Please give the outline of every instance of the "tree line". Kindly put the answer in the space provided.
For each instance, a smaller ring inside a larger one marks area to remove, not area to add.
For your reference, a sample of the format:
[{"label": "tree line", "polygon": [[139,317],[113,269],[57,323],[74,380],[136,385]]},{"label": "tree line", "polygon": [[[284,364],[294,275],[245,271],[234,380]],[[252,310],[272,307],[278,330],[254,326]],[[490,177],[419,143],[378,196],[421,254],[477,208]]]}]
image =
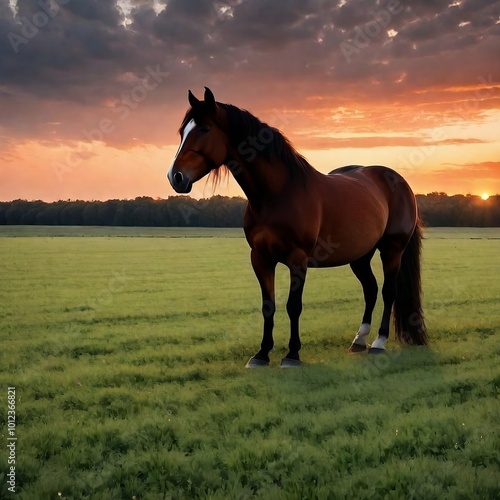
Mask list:
[{"label": "tree line", "polygon": [[[173,196],[166,199],[155,199],[148,197],[140,197],[130,200],[86,201],[62,201],[52,202],[17,200],[6,202],[0,202],[0,225],[62,225],[103,226],[228,227],[242,227],[246,199],[220,196],[197,200],[186,196]],[[470,227],[500,227],[500,195],[492,196],[487,201],[472,195],[462,195],[448,196],[444,193],[432,193],[425,195],[416,195],[420,213],[425,225],[429,226]]]}]

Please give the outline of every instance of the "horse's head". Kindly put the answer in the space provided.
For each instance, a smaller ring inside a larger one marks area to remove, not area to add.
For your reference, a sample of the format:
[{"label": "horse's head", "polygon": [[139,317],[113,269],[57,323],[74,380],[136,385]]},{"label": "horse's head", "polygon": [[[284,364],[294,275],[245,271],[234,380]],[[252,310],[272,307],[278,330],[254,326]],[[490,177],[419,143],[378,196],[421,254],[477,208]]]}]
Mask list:
[{"label": "horse's head", "polygon": [[221,127],[221,121],[223,121],[223,112],[216,102],[212,91],[205,86],[204,102],[199,100],[189,91],[188,97],[191,107],[188,111],[180,128],[181,142],[167,175],[167,177],[175,191],[179,193],[190,193],[193,184],[213,170],[218,168],[225,162],[228,153],[227,138]]}]

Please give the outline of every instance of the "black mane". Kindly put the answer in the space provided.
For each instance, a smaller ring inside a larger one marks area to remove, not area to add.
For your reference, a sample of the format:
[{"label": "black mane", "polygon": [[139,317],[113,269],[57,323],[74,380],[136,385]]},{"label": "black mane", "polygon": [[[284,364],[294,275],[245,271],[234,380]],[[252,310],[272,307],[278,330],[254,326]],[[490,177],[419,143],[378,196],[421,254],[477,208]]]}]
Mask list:
[{"label": "black mane", "polygon": [[238,108],[229,104],[218,104],[226,111],[228,118],[229,138],[232,145],[236,147],[243,143],[248,143],[249,137],[264,137],[261,135],[264,131],[264,136],[273,137],[266,145],[264,141],[259,143],[259,148],[263,147],[262,151],[257,152],[268,160],[281,160],[290,171],[293,177],[302,176],[306,174],[312,167],[302,155],[298,153],[287,138],[278,129],[263,122],[246,110]]}]

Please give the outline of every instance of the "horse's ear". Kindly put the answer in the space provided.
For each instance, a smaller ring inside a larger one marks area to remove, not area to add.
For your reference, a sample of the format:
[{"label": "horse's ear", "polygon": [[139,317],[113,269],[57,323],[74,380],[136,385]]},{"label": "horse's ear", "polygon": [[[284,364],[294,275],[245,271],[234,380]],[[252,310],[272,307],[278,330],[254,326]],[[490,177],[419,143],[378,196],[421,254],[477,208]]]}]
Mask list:
[{"label": "horse's ear", "polygon": [[190,89],[188,92],[188,98],[189,102],[192,107],[196,106],[200,101],[195,97],[191,91]]},{"label": "horse's ear", "polygon": [[211,90],[207,87],[205,87],[205,92],[204,97],[205,103],[209,112],[215,113],[216,109],[216,103],[215,98]]}]

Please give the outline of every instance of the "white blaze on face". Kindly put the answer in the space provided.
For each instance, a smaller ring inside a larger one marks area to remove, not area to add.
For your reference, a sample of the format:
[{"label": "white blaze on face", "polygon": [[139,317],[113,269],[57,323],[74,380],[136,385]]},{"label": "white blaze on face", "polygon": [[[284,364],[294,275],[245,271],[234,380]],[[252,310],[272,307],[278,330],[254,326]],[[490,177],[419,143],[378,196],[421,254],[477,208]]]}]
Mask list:
[{"label": "white blaze on face", "polygon": [[168,180],[172,183],[172,176],[173,166],[176,160],[178,155],[182,148],[189,134],[194,128],[196,124],[194,119],[191,119],[184,128],[182,137],[181,142],[177,151],[175,155],[167,175]]}]

